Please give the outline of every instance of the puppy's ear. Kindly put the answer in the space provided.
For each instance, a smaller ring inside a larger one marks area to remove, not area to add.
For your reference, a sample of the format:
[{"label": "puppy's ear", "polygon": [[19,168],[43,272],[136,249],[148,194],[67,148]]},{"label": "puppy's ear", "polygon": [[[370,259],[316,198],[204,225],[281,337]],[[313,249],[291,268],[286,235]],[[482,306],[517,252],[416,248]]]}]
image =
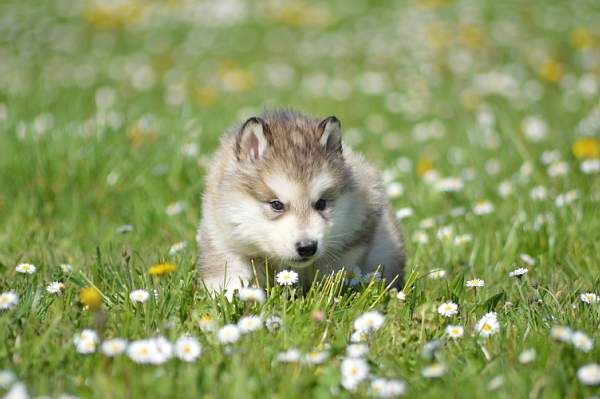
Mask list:
[{"label": "puppy's ear", "polygon": [[339,120],[334,116],[329,116],[319,123],[318,129],[321,134],[319,142],[322,147],[329,153],[342,154],[341,133],[341,125]]},{"label": "puppy's ear", "polygon": [[238,160],[246,160],[254,162],[262,157],[270,144],[271,138],[271,134],[268,126],[263,119],[256,117],[252,117],[243,124],[237,136],[236,149],[236,153]]}]

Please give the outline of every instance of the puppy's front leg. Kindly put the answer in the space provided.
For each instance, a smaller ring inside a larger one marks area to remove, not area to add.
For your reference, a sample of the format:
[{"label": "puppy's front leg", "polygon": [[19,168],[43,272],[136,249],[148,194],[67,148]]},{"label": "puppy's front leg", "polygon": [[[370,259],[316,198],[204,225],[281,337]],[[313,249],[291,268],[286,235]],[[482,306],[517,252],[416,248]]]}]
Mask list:
[{"label": "puppy's front leg", "polygon": [[205,267],[202,280],[207,290],[212,293],[216,293],[224,291],[227,298],[231,301],[233,297],[235,290],[247,286],[252,278],[252,268],[240,259],[229,259],[225,264],[221,264]]}]

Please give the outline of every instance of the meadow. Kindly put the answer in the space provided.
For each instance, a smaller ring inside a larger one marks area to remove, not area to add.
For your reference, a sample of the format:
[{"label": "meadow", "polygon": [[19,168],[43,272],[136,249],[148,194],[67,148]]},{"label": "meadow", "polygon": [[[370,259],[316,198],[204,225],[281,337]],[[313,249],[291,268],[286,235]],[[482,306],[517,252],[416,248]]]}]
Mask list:
[{"label": "meadow", "polygon": [[[181,0],[39,1],[3,0],[0,4],[0,397],[216,398],[397,397],[597,398],[600,394],[600,6],[596,0],[490,2],[467,0],[202,1]],[[380,168],[406,241],[407,259],[404,288],[398,293],[374,276],[345,270],[301,293],[291,275],[265,288],[240,292],[231,302],[221,296],[212,299],[203,289],[195,266],[200,247],[195,242],[205,172],[223,129],[273,107],[289,107],[320,116],[336,115],[341,120],[344,140]]]}]

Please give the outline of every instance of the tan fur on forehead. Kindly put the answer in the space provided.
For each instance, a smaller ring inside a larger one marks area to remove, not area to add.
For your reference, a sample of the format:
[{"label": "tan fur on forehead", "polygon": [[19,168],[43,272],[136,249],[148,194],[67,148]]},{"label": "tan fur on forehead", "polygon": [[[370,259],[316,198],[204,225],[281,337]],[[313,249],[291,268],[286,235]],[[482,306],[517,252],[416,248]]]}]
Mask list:
[{"label": "tan fur on forehead", "polygon": [[319,128],[320,120],[292,111],[284,110],[268,111],[261,116],[269,128],[271,137],[268,152],[252,166],[245,164],[240,167],[238,181],[245,191],[251,193],[261,200],[269,197],[274,198],[274,194],[265,181],[266,176],[285,175],[289,180],[304,186],[310,185],[313,179],[325,172],[331,176],[333,184],[329,191],[338,192],[342,190],[344,186],[349,185],[349,173],[341,154],[327,152],[321,145],[319,140],[322,133]]}]

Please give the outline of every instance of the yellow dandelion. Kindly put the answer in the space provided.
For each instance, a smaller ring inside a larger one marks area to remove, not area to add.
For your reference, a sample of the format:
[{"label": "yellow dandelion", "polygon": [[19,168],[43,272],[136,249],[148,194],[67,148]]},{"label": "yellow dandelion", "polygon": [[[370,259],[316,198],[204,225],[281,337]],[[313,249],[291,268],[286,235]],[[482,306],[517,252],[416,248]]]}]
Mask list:
[{"label": "yellow dandelion", "polygon": [[416,171],[419,176],[423,176],[424,175],[433,168],[433,166],[431,160],[427,157],[422,157],[418,162],[416,166]]},{"label": "yellow dandelion", "polygon": [[542,64],[539,71],[540,76],[545,80],[549,82],[555,83],[559,81],[563,74],[563,69],[562,64],[555,60],[549,59]]},{"label": "yellow dandelion", "polygon": [[576,28],[571,34],[571,43],[574,48],[579,49],[587,49],[593,47],[595,43],[595,38],[593,34],[587,29],[583,28]]},{"label": "yellow dandelion", "polygon": [[90,309],[97,309],[101,306],[102,302],[102,298],[100,292],[96,288],[92,286],[88,286],[81,289],[80,294],[80,301]]},{"label": "yellow dandelion", "polygon": [[162,275],[170,273],[176,270],[176,265],[173,263],[161,263],[151,266],[148,270],[149,274],[153,276],[162,276]]},{"label": "yellow dandelion", "polygon": [[578,139],[574,142],[572,147],[572,151],[575,157],[579,159],[583,159],[598,158],[600,155],[600,142],[596,139],[592,137],[584,137]]}]

